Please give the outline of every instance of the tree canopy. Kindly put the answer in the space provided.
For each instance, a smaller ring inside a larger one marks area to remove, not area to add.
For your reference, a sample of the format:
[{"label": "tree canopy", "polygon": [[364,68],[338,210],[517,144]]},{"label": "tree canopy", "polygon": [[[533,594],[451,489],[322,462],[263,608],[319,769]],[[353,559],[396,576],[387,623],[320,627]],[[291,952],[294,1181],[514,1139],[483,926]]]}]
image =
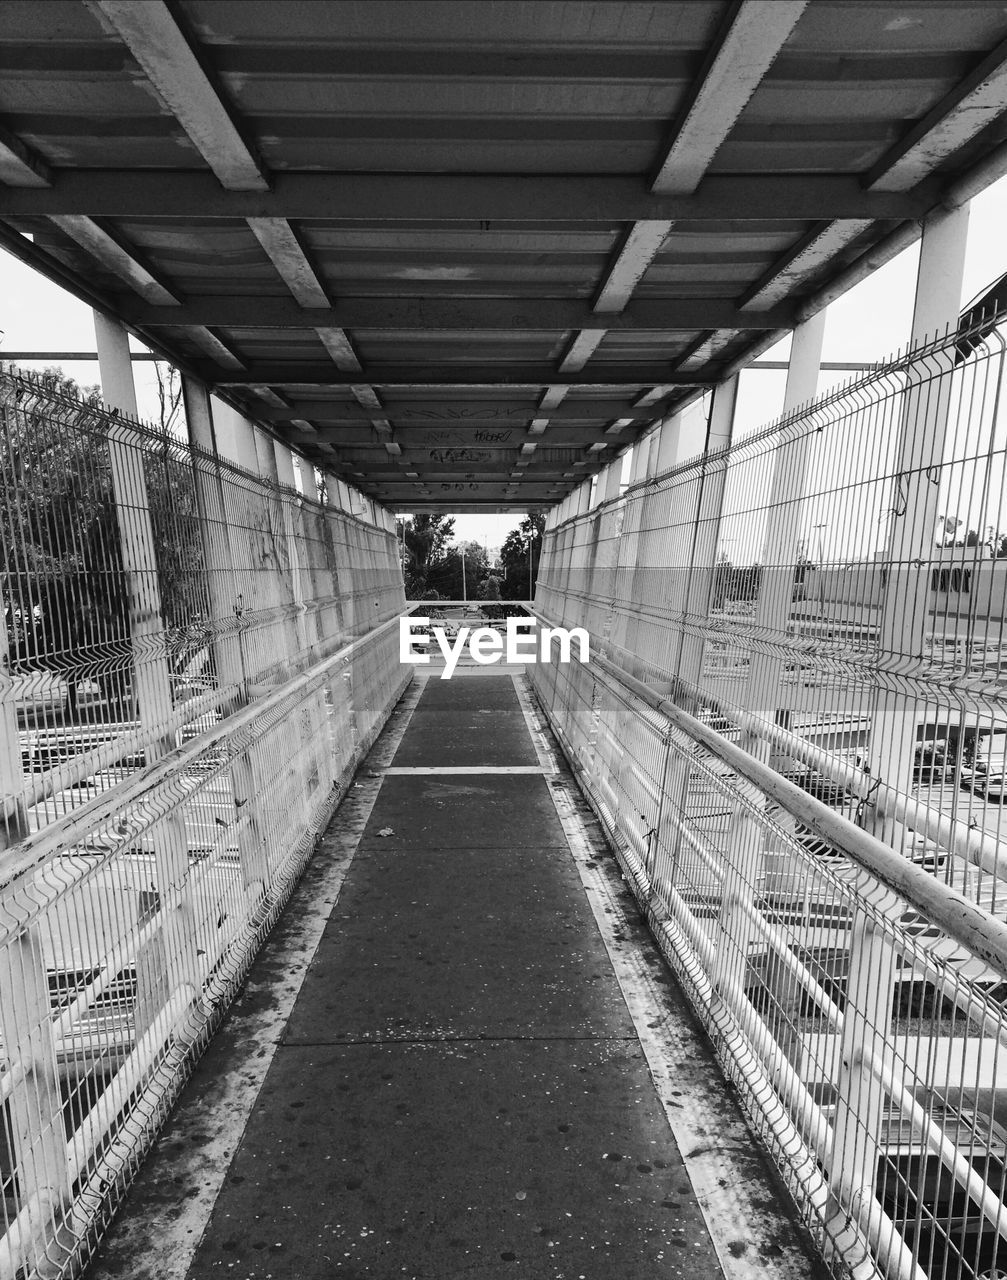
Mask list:
[{"label": "tree canopy", "polygon": [[532,598],[539,565],[546,517],[541,513],[530,513],[507,536],[501,548],[500,561],[505,574],[501,592],[505,600],[526,600]]}]

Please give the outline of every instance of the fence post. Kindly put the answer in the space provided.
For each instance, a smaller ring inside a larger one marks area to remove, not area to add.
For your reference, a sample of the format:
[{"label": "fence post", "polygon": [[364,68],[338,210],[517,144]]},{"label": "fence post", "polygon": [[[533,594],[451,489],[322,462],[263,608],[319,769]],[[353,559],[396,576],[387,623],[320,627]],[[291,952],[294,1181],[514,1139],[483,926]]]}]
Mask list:
[{"label": "fence post", "polygon": [[[885,1094],[882,1082],[870,1068],[871,1059],[881,1060],[889,1045],[897,959],[892,942],[878,916],[858,905],[852,922],[844,1019],[833,1070],[837,1085],[832,1147],[827,1170],[834,1201],[834,1215],[864,1223],[869,1216],[877,1216],[871,1203],[876,1197],[879,1157],[882,1151]],[[899,903],[893,893],[874,894],[872,905],[877,913],[892,913]]]},{"label": "fence post", "polygon": [[2,850],[18,843],[26,838],[29,833],[27,814],[23,798],[24,784],[20,738],[11,672],[9,636],[3,602],[0,600],[0,794],[2,798],[2,825],[0,829],[0,864],[2,864]]},{"label": "fence post", "polygon": [[7,1125],[18,1184],[18,1224],[22,1261],[39,1279],[59,1276],[74,1244],[70,1206],[72,1194],[66,1133],[57,1067],[47,969],[39,929],[35,925],[17,932],[12,920],[12,935],[0,949],[0,1034],[9,1072],[18,1075],[10,1096]]},{"label": "fence post", "polygon": [[[175,747],[174,734],[157,730],[169,720],[173,707],[159,577],[142,449],[134,425],[120,420],[107,431],[107,445],[123,567],[129,590],[129,623],[136,705],[140,723],[151,735],[144,751],[149,764]],[[173,992],[186,986],[195,1000],[199,990],[194,941],[185,927],[179,929],[175,911],[168,906],[169,891],[173,899],[188,875],[188,845],[183,811],[174,809],[155,824],[152,833],[160,901],[167,927],[135,959],[138,977],[137,1036],[146,1028],[141,1021],[153,1018],[162,1004],[168,1003]],[[127,333],[119,323],[95,311],[94,320],[103,396],[108,407],[135,420],[137,411]],[[158,971],[167,975],[169,988],[167,996],[160,988]]]}]

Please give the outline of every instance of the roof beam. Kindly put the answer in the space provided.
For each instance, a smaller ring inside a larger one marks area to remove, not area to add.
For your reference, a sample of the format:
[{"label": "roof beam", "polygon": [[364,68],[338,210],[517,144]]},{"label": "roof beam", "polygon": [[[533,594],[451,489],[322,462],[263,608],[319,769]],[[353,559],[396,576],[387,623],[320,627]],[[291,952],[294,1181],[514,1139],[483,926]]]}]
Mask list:
[{"label": "roof beam", "polygon": [[573,340],[559,365],[559,372],[564,373],[570,373],[582,371],[592,355],[604,339],[607,329],[601,328],[585,328],[580,331]]},{"label": "roof beam", "polygon": [[[368,384],[352,384],[350,388],[352,395],[360,406],[368,410],[375,411],[380,414],[383,408],[379,397],[372,386]],[[378,432],[389,433],[393,430],[391,424],[386,417],[372,417],[370,422]]]},{"label": "roof beam", "polygon": [[403,366],[373,366],[359,373],[341,371],[317,362],[309,364],[292,362],[250,365],[244,377],[220,377],[220,370],[200,365],[198,372],[208,381],[223,386],[269,385],[279,389],[296,386],[305,387],[349,386],[365,382],[370,385],[407,391],[464,387],[484,389],[491,393],[502,388],[588,387],[594,390],[616,390],[627,394],[656,385],[689,387],[709,385],[712,380],[691,375],[683,377],[674,372],[670,363],[643,366],[619,365],[588,375],[573,371],[559,371],[546,364],[524,365],[432,367],[422,364]]},{"label": "roof beam", "polygon": [[316,334],[325,347],[337,368],[342,372],[359,374],[362,370],[360,362],[349,338],[342,327],[315,326]]},{"label": "roof beam", "polygon": [[329,308],[331,304],[327,294],[296,234],[286,219],[251,217],[246,220],[248,225],[297,303],[304,308]]},{"label": "roof beam", "polygon": [[734,0],[718,39],[708,57],[672,140],[657,169],[652,186],[655,192],[689,194],[695,191],[706,174],[712,160],[785,43],[808,3],[802,0]]},{"label": "roof beam", "polygon": [[235,116],[229,110],[216,80],[198,45],[187,36],[164,0],[145,0],[141,5],[132,0],[88,0],[89,6],[121,38],[157,92],[224,187],[236,191],[265,191],[269,186],[261,159]]},{"label": "roof beam", "polygon": [[[348,335],[342,327],[323,327],[316,327],[316,333],[340,371],[358,375],[362,373],[362,367],[356,352]],[[351,393],[359,405],[366,409],[380,411],[382,407],[378,395],[370,385],[359,381],[350,384]],[[371,417],[371,422],[375,430],[390,434],[392,429],[390,422],[383,416]]]},{"label": "roof beam", "polygon": [[689,332],[697,328],[778,327],[794,322],[790,306],[780,306],[773,315],[749,316],[728,299],[641,299],[619,314],[598,313],[578,300],[552,299],[496,299],[419,296],[345,298],[333,306],[313,307],[308,315],[295,298],[253,295],[188,297],[183,305],[164,308],[153,305],[124,304],[123,313],[129,322],[152,326],[179,326],[202,324],[243,330],[312,326],[335,356],[346,341],[344,330],[487,331],[515,332],[579,330],[601,334],[608,329],[665,333],[672,331]]},{"label": "roof beam", "polygon": [[662,247],[673,224],[667,220],[640,220],[633,224],[617,255],[608,270],[594,301],[594,312],[619,313],[626,307],[636,286]]},{"label": "roof beam", "polygon": [[209,355],[213,358],[217,365],[229,370],[237,372],[245,370],[245,364],[230,347],[208,328],[204,326],[193,326],[188,332],[190,338]]},{"label": "roof beam", "polygon": [[0,216],[22,217],[77,213],[91,216],[243,219],[251,217],[364,221],[381,225],[415,221],[468,222],[472,220],[601,223],[648,220],[745,221],[818,220],[851,217],[896,220],[923,216],[940,200],[939,184],[920,192],[865,191],[856,176],[808,175],[710,175],[695,194],[649,192],[638,177],[619,175],[505,176],[501,175],[277,173],[271,176],[272,190],[224,190],[212,173],[150,170],[68,170],[53,170],[51,188],[7,188],[0,190]]},{"label": "roof beam", "polygon": [[[805,237],[785,256],[777,261],[739,300],[743,315],[748,315],[749,309],[764,316],[799,285],[822,269],[831,259],[871,226],[871,222],[854,220],[828,223],[815,229]],[[739,328],[748,328],[744,320]]]},{"label": "roof beam", "polygon": [[45,188],[51,186],[52,180],[51,170],[44,160],[18,137],[0,125],[0,182],[6,183],[12,186],[28,188]]},{"label": "roof beam", "polygon": [[[902,140],[884,156],[864,178],[865,189],[901,193],[932,181],[932,175],[938,166],[1002,113],[1007,89],[1007,41],[1003,42],[910,130]],[[839,253],[872,225],[869,217],[827,222],[816,228],[768,270],[739,301],[742,307],[756,309],[771,307],[819,273]]]},{"label": "roof beam", "polygon": [[179,306],[179,301],[142,261],[136,251],[127,248],[91,218],[79,215],[54,216],[51,221],[106,268],[123,280],[149,304],[173,312]]},{"label": "roof beam", "polygon": [[[439,402],[369,404],[365,407],[347,400],[309,400],[293,398],[262,412],[263,420],[284,421],[293,416],[308,418],[322,423],[368,426],[373,415],[367,410],[376,410],[380,417],[392,417],[398,426],[437,432],[444,428],[464,430],[474,427],[482,429],[520,431],[525,420],[536,412],[534,406],[502,402],[496,397],[480,401],[451,399]],[[569,401],[550,409],[549,416],[555,422],[586,423],[596,420],[628,417],[645,421],[653,417],[653,405],[627,407],[628,397],[599,398]],[[260,385],[252,388],[259,395],[265,388]],[[568,388],[557,388],[565,393]]]},{"label": "roof beam", "polygon": [[970,141],[985,127],[1003,114],[1007,93],[1007,39],[1001,43],[925,116],[875,165],[864,180],[866,189],[893,192],[906,191],[929,176],[936,164]]}]

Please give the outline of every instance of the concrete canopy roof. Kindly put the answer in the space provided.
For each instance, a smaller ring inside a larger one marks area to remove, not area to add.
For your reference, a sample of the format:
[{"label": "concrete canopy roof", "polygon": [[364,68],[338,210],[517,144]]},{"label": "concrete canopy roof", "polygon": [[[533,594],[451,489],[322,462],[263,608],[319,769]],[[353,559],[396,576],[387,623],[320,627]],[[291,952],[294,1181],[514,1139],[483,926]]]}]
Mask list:
[{"label": "concrete canopy roof", "polygon": [[395,509],[500,510],[551,506],[681,400],[732,371],[918,234],[920,218],[944,203],[960,203],[1007,169],[1007,10],[1001,2],[838,0],[689,0],[685,3],[427,0],[268,0],[6,0],[0,8],[0,242],[105,311],[318,463]]}]

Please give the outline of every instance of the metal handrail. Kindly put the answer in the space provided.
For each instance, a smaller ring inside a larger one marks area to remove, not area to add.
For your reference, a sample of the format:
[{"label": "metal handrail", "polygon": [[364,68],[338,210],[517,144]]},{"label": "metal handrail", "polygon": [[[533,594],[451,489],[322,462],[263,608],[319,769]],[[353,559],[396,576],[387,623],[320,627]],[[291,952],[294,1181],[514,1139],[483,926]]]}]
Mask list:
[{"label": "metal handrail", "polygon": [[[709,751],[805,825],[931,919],[951,938],[963,945],[1007,979],[1007,926],[955,889],[936,880],[922,869],[739,747],[604,656],[596,654],[590,660],[694,740],[701,742]],[[556,625],[537,610],[534,615],[548,625]]]},{"label": "metal handrail", "polygon": [[183,771],[184,766],[252,724],[260,717],[316,687],[338,667],[352,660],[355,654],[398,623],[398,618],[392,618],[351,642],[289,681],[258,697],[205,731],[129,777],[66,816],[4,852],[0,870],[0,889],[54,855],[65,852],[127,808],[149,796],[171,776]]}]

